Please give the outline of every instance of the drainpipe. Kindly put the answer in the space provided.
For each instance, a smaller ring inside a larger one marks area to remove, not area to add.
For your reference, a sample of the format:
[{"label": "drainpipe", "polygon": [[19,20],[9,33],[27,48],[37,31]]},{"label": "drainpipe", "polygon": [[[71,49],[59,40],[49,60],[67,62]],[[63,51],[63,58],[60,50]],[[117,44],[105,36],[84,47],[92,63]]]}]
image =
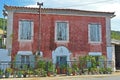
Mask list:
[{"label": "drainpipe", "polygon": [[39,20],[38,33],[38,55],[40,55],[40,44],[41,36],[40,38],[41,34],[40,36],[41,32],[41,6],[43,6],[43,3],[41,3],[37,2],[37,4],[39,7]]}]

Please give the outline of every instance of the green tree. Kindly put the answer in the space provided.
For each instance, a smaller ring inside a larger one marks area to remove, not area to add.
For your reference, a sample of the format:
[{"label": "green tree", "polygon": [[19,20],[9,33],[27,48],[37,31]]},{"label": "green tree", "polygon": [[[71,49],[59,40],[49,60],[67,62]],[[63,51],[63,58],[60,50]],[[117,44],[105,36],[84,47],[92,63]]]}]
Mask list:
[{"label": "green tree", "polygon": [[120,40],[120,31],[111,31],[111,38],[113,39]]},{"label": "green tree", "polygon": [[[6,31],[7,24],[7,20],[2,18],[0,18],[0,29],[3,29],[4,26],[6,28],[4,28]],[[4,21],[5,21],[5,22],[4,23]]]}]

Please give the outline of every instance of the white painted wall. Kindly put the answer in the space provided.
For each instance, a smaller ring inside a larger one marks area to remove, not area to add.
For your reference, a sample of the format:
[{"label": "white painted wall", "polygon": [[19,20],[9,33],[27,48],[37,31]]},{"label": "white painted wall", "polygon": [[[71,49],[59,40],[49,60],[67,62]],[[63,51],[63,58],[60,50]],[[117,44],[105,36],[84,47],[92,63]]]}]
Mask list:
[{"label": "white painted wall", "polygon": [[11,61],[11,55],[10,57],[9,53],[7,49],[0,49],[0,61]]},{"label": "white painted wall", "polygon": [[6,46],[7,49],[12,49],[12,41],[13,29],[13,12],[12,11],[8,11],[7,22],[7,33]]},{"label": "white painted wall", "polygon": [[[9,67],[11,66],[7,63],[11,61],[11,57],[8,50],[6,49],[0,49],[0,69],[4,70],[8,67]],[[4,63],[3,64],[3,62],[4,62]]]},{"label": "white painted wall", "polygon": [[116,64],[115,59],[115,46],[116,45],[112,44],[112,56],[113,66],[112,64],[113,68],[113,71],[117,71],[116,70],[115,62]]},{"label": "white painted wall", "polygon": [[[116,70],[115,65],[115,48],[113,44],[112,47],[107,47],[107,60],[108,62],[107,67],[111,67],[114,72]],[[109,64],[109,61],[113,63],[111,64]]]},{"label": "white painted wall", "polygon": [[111,45],[111,24],[110,17],[106,17],[106,37],[107,47],[110,47]]}]

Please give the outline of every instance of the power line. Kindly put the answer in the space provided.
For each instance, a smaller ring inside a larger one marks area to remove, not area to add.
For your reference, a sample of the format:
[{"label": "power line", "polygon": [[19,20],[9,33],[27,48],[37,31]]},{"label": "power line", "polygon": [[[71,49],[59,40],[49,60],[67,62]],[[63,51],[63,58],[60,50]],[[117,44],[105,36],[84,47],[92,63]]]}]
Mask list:
[{"label": "power line", "polygon": [[[112,0],[108,0],[110,1],[106,0],[105,0],[103,1],[91,2],[86,3],[82,4],[84,3],[75,5],[65,6],[61,6],[64,7],[71,7],[80,6],[91,5],[103,3],[108,2],[114,1]],[[58,8],[59,8],[59,7],[58,6]]]}]

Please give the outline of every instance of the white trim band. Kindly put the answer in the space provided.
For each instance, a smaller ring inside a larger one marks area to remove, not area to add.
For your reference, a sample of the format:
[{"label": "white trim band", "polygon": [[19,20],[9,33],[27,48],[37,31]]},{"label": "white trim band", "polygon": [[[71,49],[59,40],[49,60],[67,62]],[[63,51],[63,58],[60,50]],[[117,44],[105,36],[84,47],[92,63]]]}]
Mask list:
[{"label": "white trim band", "polygon": [[32,52],[30,51],[18,51],[17,55],[32,55]]}]

